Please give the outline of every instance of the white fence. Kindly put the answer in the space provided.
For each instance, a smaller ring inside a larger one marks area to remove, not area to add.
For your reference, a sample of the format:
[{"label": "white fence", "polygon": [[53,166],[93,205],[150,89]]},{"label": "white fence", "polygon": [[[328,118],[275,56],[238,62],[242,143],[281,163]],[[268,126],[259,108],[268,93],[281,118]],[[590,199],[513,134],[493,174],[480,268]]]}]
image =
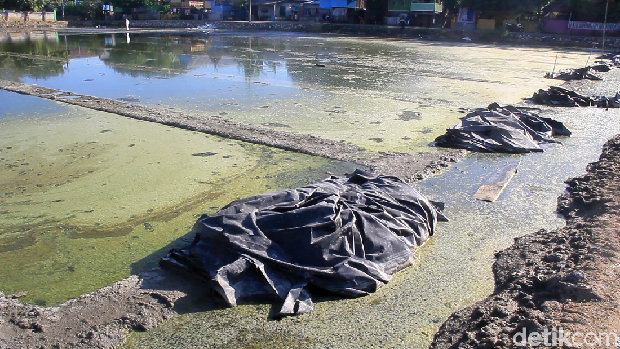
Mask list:
[{"label": "white fence", "polygon": [[606,23],[606,24],[598,22],[593,22],[573,21],[569,21],[568,25],[569,29],[588,30],[601,31],[605,30],[608,31],[616,31],[620,30],[620,23]]}]

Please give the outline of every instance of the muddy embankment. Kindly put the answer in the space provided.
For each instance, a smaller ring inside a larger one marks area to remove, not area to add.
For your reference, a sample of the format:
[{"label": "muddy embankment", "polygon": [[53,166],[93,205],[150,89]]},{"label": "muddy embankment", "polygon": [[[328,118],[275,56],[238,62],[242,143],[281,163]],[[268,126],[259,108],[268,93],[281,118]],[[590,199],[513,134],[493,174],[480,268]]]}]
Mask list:
[{"label": "muddy embankment", "polygon": [[499,253],[493,267],[496,285],[494,293],[484,300],[455,313],[442,325],[431,346],[432,349],[449,348],[513,348],[522,343],[532,347],[538,344],[549,347],[590,347],[609,348],[620,347],[620,336],[617,343],[614,334],[620,335],[620,222],[620,134],[607,142],[598,161],[589,165],[585,175],[567,181],[568,189],[558,200],[558,211],[567,218],[567,226],[555,231],[542,230],[516,239],[514,245]]}]

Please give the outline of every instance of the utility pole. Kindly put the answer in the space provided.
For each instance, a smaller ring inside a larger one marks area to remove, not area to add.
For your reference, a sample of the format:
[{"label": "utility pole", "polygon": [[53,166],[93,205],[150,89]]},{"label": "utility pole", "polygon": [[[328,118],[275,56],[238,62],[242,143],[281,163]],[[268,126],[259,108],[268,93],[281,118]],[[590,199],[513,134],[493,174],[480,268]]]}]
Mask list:
[{"label": "utility pole", "polygon": [[605,49],[605,44],[606,26],[608,12],[609,0],[607,0],[606,5],[605,16],[604,21],[603,34],[602,51],[606,50]]},{"label": "utility pole", "polygon": [[249,0],[249,22],[253,21],[252,20],[252,0]]}]

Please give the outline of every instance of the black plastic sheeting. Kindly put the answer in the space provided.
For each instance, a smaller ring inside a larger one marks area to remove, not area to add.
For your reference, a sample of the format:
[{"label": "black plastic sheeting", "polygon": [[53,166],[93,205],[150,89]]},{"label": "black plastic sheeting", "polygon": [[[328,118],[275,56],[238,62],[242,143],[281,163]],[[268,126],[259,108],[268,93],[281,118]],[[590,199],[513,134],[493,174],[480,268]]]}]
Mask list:
[{"label": "black plastic sheeting", "polygon": [[374,175],[357,169],[349,178],[330,178],[318,183],[300,188],[263,194],[234,201],[211,216],[203,215],[195,224],[192,230],[196,235],[192,244],[183,249],[171,251],[161,262],[163,266],[179,268],[208,281],[208,286],[219,293],[229,305],[236,306],[241,300],[274,300],[282,304],[276,316],[302,314],[312,310],[313,304],[308,288],[316,288],[349,297],[363,296],[375,291],[390,280],[392,274],[412,264],[414,260],[414,250],[434,234],[438,219],[443,217],[427,199],[412,187],[395,177]]},{"label": "black plastic sheeting", "polygon": [[590,66],[582,68],[574,69],[568,69],[562,70],[556,73],[548,73],[544,76],[547,78],[556,79],[567,81],[574,80],[581,80],[585,79],[592,80],[602,80],[601,76],[598,75],[597,72],[608,72],[611,68],[606,64],[599,64],[601,65]]},{"label": "black plastic sheeting", "polygon": [[613,97],[597,96],[590,97],[581,95],[573,91],[564,88],[553,86],[546,90],[541,89],[533,95],[530,99],[533,103],[552,106],[571,107],[583,107],[594,106],[604,108],[620,108],[620,93]]},{"label": "black plastic sheeting", "polygon": [[468,114],[455,126],[447,130],[446,134],[437,137],[435,141],[436,146],[467,149],[479,152],[522,153],[531,152],[543,152],[542,145],[548,143],[558,143],[552,136],[569,136],[571,133],[562,123],[549,118],[542,117],[533,112],[511,106],[500,107],[497,103],[493,103],[486,109],[477,110]]},{"label": "black plastic sheeting", "polygon": [[616,66],[620,65],[620,53],[618,52],[611,52],[599,56],[598,59],[603,60],[599,62],[601,63],[605,63],[605,60],[609,61],[609,65]]},{"label": "black plastic sheeting", "polygon": [[556,73],[546,73],[544,77],[548,78],[557,79],[566,81],[587,79],[594,80],[602,80],[601,76],[596,73],[602,73],[607,72],[620,65],[620,53],[616,52],[609,53],[599,56],[597,61],[595,61],[595,65],[574,69],[568,69],[562,70]]}]

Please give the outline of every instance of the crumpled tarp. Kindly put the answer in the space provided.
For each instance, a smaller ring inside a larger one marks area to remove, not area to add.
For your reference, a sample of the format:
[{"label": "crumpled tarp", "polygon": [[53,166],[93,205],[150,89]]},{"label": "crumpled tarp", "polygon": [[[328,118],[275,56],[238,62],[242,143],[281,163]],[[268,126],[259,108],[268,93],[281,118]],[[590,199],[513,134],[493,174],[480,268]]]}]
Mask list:
[{"label": "crumpled tarp", "polygon": [[552,106],[573,107],[581,107],[594,106],[604,108],[620,108],[620,93],[613,97],[597,96],[590,97],[581,95],[573,91],[561,87],[553,86],[546,90],[541,89],[533,95],[530,99],[533,103]]},{"label": "crumpled tarp", "polygon": [[414,260],[413,251],[434,233],[438,218],[438,211],[423,195],[396,177],[378,176],[358,170],[348,178],[330,178],[318,183],[300,188],[263,194],[234,201],[211,216],[203,215],[194,225],[195,240],[191,245],[179,250],[172,250],[160,263],[165,266],[182,269],[207,280],[211,288],[218,292],[230,306],[236,306],[240,300],[269,299],[284,302],[277,316],[307,313],[314,307],[307,286],[315,287],[345,296],[363,296],[375,291],[390,280],[393,273],[412,264]]},{"label": "crumpled tarp", "polygon": [[611,53],[606,53],[601,55],[597,57],[600,61],[596,62],[599,63],[605,64],[607,63],[604,61],[609,61],[608,65],[612,66],[616,66],[620,65],[620,52],[609,52]]},{"label": "crumpled tarp", "polygon": [[561,70],[556,73],[546,73],[545,76],[546,78],[557,79],[566,81],[575,80],[581,80],[585,79],[594,80],[603,80],[596,72],[606,72],[610,70],[609,66],[605,64],[600,64],[598,65],[585,67],[583,68],[571,69],[573,68]]},{"label": "crumpled tarp", "polygon": [[543,152],[541,145],[547,143],[559,143],[550,137],[559,135],[568,136],[572,133],[561,123],[549,118],[542,117],[533,112],[511,106],[500,107],[497,103],[493,103],[486,109],[477,110],[468,114],[455,126],[447,130],[446,134],[437,137],[435,141],[436,146],[467,149],[479,152],[491,152],[514,153]]}]

